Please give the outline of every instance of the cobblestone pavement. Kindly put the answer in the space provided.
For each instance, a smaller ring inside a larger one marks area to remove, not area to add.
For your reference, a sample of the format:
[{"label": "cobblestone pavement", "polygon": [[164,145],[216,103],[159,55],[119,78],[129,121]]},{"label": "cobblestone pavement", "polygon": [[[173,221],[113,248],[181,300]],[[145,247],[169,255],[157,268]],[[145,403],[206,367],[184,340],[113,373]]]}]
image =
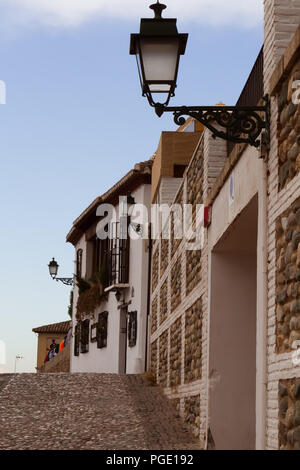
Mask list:
[{"label": "cobblestone pavement", "polygon": [[199,441],[190,434],[176,415],[176,411],[158,387],[150,387],[141,376],[109,374],[76,374],[59,373],[55,374],[17,374],[3,380],[2,390],[0,381],[0,449],[37,449],[54,449],[58,450],[77,449],[127,450],[160,449],[164,450],[179,449],[200,449]]},{"label": "cobblestone pavement", "polygon": [[0,393],[1,391],[7,384],[13,376],[13,374],[6,374],[2,373],[4,374],[0,374]]}]

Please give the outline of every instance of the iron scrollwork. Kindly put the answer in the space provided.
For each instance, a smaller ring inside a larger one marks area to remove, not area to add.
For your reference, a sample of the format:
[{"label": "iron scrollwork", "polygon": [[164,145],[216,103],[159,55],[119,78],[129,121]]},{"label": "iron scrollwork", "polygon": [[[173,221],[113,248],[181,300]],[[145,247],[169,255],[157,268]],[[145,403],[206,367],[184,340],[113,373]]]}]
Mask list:
[{"label": "iron scrollwork", "polygon": [[57,277],[53,278],[58,282],[59,281],[61,281],[64,285],[73,286],[74,283],[73,278],[55,278]]},{"label": "iron scrollwork", "polygon": [[[160,117],[165,112],[172,112],[174,115],[174,122],[180,126],[186,123],[186,119],[184,116],[190,116],[197,120],[210,130],[214,137],[219,137],[225,140],[237,143],[246,143],[257,148],[262,143],[268,147],[269,143],[269,126],[270,118],[269,97],[265,95],[264,100],[265,104],[261,106],[224,106],[192,107],[183,106],[181,107],[169,107],[158,104],[155,105],[156,114]],[[261,143],[259,137],[265,129],[265,133]]]}]

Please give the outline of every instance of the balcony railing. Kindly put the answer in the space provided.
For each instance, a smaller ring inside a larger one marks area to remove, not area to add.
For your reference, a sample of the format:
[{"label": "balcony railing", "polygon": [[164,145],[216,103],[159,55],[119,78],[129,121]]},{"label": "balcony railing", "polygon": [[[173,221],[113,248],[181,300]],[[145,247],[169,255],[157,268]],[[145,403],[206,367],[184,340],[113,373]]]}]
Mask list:
[{"label": "balcony railing", "polygon": [[108,262],[108,282],[110,286],[117,284],[124,284],[128,283],[129,279],[129,238],[122,238],[120,231],[121,224],[118,222],[112,224],[113,238],[109,242],[109,248],[107,260]]}]

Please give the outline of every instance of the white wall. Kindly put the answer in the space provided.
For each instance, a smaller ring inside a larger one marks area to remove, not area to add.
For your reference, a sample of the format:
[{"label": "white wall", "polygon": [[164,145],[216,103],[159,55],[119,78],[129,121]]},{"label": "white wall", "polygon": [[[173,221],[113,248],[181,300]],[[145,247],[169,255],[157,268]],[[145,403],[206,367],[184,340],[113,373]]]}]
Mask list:
[{"label": "white wall", "polygon": [[[127,362],[126,373],[142,373],[145,369],[146,330],[147,318],[148,261],[148,241],[140,238],[130,241],[129,282],[130,287],[123,290],[121,299],[127,302],[131,302],[128,308],[129,311],[137,311],[137,341],[135,346],[131,348],[127,345]],[[94,319],[90,317],[90,325],[98,320],[98,314],[104,311],[108,311],[108,329],[107,348],[97,349],[97,342],[89,343],[89,352],[84,354],[80,353],[79,356],[74,356],[74,345],[72,342],[71,357],[71,372],[120,373],[119,354],[122,358],[122,351],[119,351],[120,333],[120,319],[121,311],[117,307],[121,304],[116,301],[115,292],[108,292],[108,301],[103,301],[94,313]],[[143,185],[131,193],[135,200],[136,204],[143,204],[150,208],[151,185]],[[86,251],[87,245],[84,234],[77,244],[75,250],[83,249],[83,270],[82,275],[85,276],[87,267],[86,258]],[[73,327],[76,325],[75,315],[78,296],[78,290],[75,285],[74,292]]]}]

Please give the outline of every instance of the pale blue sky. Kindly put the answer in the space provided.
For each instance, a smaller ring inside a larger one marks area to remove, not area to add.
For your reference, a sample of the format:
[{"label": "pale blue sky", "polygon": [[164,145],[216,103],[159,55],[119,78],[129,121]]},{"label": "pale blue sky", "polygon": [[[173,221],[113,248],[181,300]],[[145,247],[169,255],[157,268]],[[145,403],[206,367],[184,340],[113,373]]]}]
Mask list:
[{"label": "pale blue sky", "polygon": [[[1,152],[0,185],[1,229],[0,236],[1,255],[0,270],[1,299],[0,310],[0,340],[5,341],[7,349],[7,371],[13,371],[15,354],[21,354],[25,357],[18,365],[18,371],[34,371],[36,356],[36,337],[31,331],[33,327],[68,319],[67,310],[70,289],[51,280],[46,265],[54,255],[60,265],[60,276],[72,276],[74,253],[72,246],[65,243],[65,238],[74,220],[96,196],[104,192],[130,169],[136,162],[148,159],[156,149],[161,131],[176,129],[170,114],[158,119],[141,94],[134,57],[129,56],[129,33],[138,32],[140,15],[149,16],[147,7],[150,2],[134,0],[37,0],[0,0],[0,79],[5,81],[7,88],[7,105],[0,105],[0,146]],[[263,42],[262,0],[230,0],[226,2],[217,0],[169,0],[170,12],[178,17],[179,31],[190,33],[187,51],[181,62],[177,93],[171,105],[213,105],[221,101],[227,104],[235,104]]]}]

